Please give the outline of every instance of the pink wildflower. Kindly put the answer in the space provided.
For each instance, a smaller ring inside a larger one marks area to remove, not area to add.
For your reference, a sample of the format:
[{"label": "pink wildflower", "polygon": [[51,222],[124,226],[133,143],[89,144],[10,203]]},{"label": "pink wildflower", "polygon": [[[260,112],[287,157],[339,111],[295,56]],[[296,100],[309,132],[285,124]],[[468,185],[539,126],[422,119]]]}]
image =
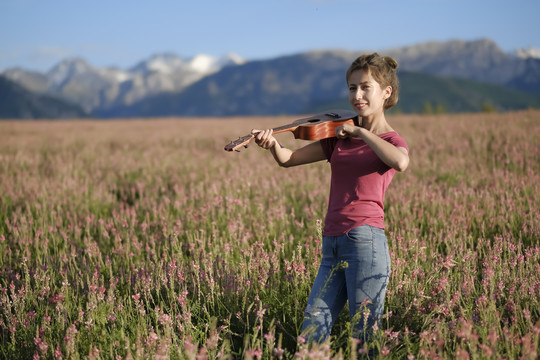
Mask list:
[{"label": "pink wildflower", "polygon": [[194,344],[193,344],[191,336],[188,335],[184,340],[184,351],[188,358],[191,358],[195,356],[197,350],[197,346]]},{"label": "pink wildflower", "polygon": [[458,347],[458,348],[456,351],[456,358],[458,359],[469,360],[470,358],[470,356],[468,352],[460,347]]},{"label": "pink wildflower", "polygon": [[65,299],[64,298],[61,294],[54,294],[49,298],[49,302],[52,304],[56,304],[61,302]]},{"label": "pink wildflower", "polygon": [[34,343],[37,347],[39,351],[41,354],[45,354],[47,352],[48,348],[48,343],[44,341],[40,338],[34,338]]},{"label": "pink wildflower", "polygon": [[60,350],[59,346],[58,345],[54,352],[54,356],[55,360],[59,360],[63,358],[63,355],[61,351]]},{"label": "pink wildflower", "polygon": [[491,344],[495,344],[497,341],[499,337],[496,332],[495,329],[492,329],[487,337],[487,339]]},{"label": "pink wildflower", "polygon": [[262,351],[260,350],[247,350],[246,352],[246,356],[248,359],[251,358],[255,357],[257,359],[261,359],[262,355]]},{"label": "pink wildflower", "polygon": [[159,319],[159,321],[161,325],[170,324],[172,323],[172,321],[171,317],[167,314],[162,314]]},{"label": "pink wildflower", "polygon": [[481,350],[482,348],[483,353],[487,358],[491,358],[493,355],[493,350],[488,346],[484,344],[480,344],[479,346]]},{"label": "pink wildflower", "polygon": [[273,351],[273,355],[278,356],[276,357],[281,358],[284,354],[284,349],[279,348],[275,348]]},{"label": "pink wildflower", "polygon": [[274,334],[270,332],[270,333],[265,334],[264,337],[269,344],[273,344],[274,342]]}]

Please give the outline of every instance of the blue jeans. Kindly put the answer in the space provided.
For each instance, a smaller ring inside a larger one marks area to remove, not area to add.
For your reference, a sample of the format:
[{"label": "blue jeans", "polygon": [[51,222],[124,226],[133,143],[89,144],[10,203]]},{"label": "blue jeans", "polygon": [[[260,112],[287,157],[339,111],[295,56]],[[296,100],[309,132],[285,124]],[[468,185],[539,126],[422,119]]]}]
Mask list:
[{"label": "blue jeans", "polygon": [[383,314],[385,295],[390,273],[391,265],[386,236],[383,229],[377,228],[368,225],[364,225],[353,229],[343,236],[323,236],[322,258],[319,270],[313,285],[306,309],[302,329],[302,333],[308,342],[324,342],[329,336],[333,325],[348,299],[349,305],[349,311],[354,337],[366,341],[371,334],[373,326]]}]

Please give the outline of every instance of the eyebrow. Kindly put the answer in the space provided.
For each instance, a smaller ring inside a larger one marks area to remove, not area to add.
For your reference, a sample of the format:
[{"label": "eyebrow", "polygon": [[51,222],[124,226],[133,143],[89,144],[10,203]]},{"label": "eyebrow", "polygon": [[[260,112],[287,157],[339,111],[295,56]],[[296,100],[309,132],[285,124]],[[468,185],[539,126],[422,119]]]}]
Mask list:
[{"label": "eyebrow", "polygon": [[357,84],[352,82],[349,82],[349,85],[360,85],[369,84],[372,82],[370,81],[364,81]]}]

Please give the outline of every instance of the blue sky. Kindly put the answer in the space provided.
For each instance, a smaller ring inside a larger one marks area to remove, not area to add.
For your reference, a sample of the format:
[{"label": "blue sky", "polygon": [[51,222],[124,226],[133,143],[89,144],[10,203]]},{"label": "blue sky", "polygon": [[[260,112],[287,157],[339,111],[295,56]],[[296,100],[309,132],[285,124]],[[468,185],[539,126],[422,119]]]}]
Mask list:
[{"label": "blue sky", "polygon": [[540,0],[274,0],[147,0],[143,1],[103,0],[78,1],[74,0],[0,0],[0,70],[17,66],[45,72],[62,59],[69,57],[83,57],[94,66],[113,66],[127,68],[156,53],[171,52],[184,57],[190,57],[200,53],[219,56],[232,52],[248,59],[264,59],[316,49],[376,50],[382,53],[384,49],[430,41],[444,41],[452,39],[471,40],[490,37],[505,51],[529,47],[540,47]]}]

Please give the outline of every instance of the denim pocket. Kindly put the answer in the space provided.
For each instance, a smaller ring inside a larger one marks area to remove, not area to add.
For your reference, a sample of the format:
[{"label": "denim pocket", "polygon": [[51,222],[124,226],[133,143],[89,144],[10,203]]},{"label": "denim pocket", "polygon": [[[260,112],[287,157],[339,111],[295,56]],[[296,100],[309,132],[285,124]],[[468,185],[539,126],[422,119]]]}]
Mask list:
[{"label": "denim pocket", "polygon": [[349,232],[346,233],[347,238],[354,242],[359,243],[366,243],[371,244],[373,241],[373,231],[371,226],[367,225],[362,226],[351,229]]}]

